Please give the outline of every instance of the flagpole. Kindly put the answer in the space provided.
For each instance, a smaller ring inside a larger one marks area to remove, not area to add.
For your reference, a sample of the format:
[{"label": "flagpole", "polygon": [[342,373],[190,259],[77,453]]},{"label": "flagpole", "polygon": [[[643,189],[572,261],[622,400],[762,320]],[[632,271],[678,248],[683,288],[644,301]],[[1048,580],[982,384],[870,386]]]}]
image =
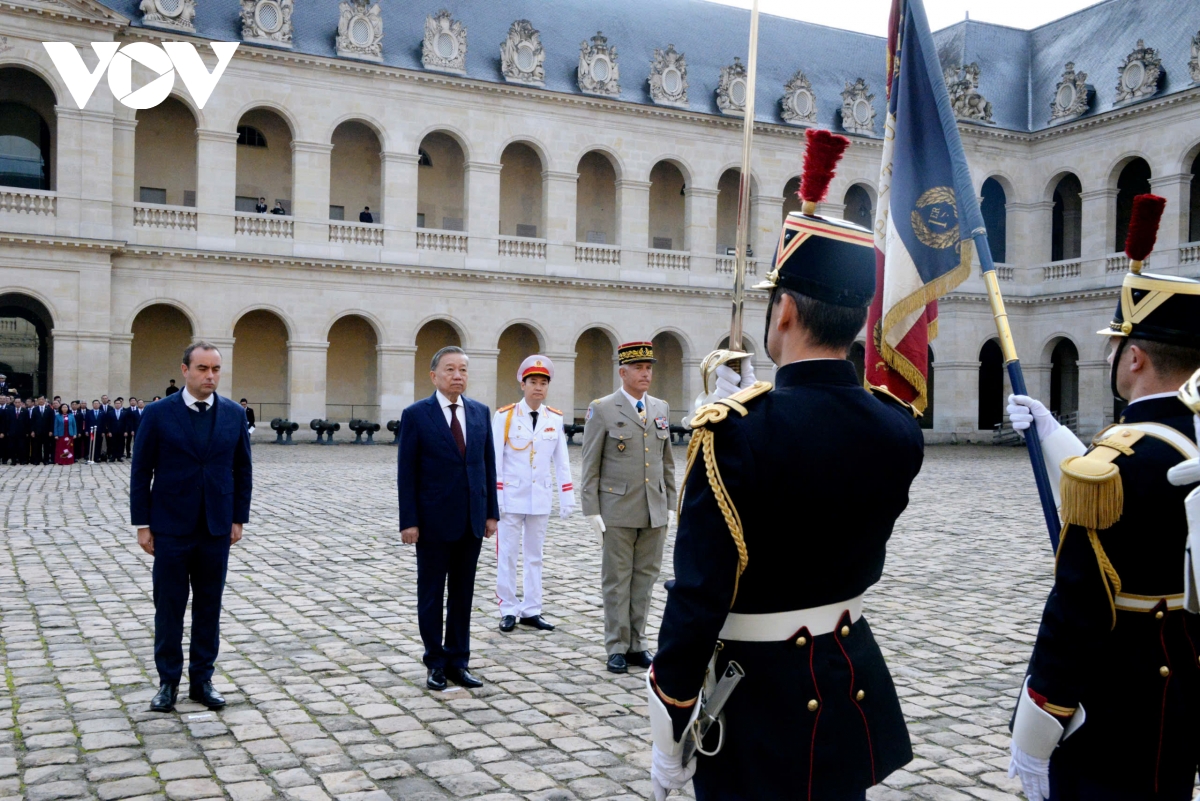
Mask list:
[{"label": "flagpole", "polygon": [[[1014,395],[1029,395],[1017,353],[985,229],[972,231],[981,265],[982,274],[996,327],[1002,354]],[[1059,514],[1053,499],[1053,492],[1044,458],[1042,446],[1035,425],[1031,425],[1024,433],[1042,508],[1053,551],[1057,554],[1061,530]]]}]

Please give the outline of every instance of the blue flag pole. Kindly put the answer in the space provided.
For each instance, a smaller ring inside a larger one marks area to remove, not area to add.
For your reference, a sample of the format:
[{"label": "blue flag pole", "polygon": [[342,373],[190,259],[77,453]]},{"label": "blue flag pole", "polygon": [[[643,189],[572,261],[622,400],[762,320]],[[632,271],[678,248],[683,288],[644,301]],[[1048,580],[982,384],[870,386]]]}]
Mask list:
[{"label": "blue flag pole", "polygon": [[[906,0],[903,13],[911,16],[912,25],[902,25],[902,30],[917,37],[919,54],[923,60],[952,164],[962,247],[967,248],[973,244],[977,252],[1013,394],[1028,394],[1000,289],[984,223],[982,217],[943,76],[942,68],[923,6],[922,0]],[[1025,438],[1052,548],[1057,554],[1061,527],[1041,444],[1034,425],[1025,431]],[[909,50],[901,45],[901,61]]]}]

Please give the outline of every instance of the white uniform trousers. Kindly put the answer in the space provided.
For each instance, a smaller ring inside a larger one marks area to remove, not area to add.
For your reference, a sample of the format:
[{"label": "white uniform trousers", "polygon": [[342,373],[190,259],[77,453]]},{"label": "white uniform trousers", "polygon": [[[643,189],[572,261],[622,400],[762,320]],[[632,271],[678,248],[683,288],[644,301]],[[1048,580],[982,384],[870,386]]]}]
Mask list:
[{"label": "white uniform trousers", "polygon": [[[532,617],[542,613],[542,573],[544,541],[550,515],[543,515],[502,513],[498,524],[497,543],[497,594],[499,598],[499,613],[501,617],[512,615],[518,618]],[[518,601],[517,592],[517,563],[523,540],[524,547],[523,578],[524,598]]]}]

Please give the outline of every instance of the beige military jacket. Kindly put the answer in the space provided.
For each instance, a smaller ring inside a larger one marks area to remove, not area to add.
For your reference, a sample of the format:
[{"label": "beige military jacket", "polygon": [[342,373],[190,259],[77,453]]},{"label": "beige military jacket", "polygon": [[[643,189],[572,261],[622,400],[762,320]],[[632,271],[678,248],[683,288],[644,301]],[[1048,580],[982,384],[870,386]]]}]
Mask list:
[{"label": "beige military jacket", "polygon": [[601,515],[606,525],[631,528],[661,527],[668,525],[668,511],[675,508],[677,500],[674,464],[669,428],[669,407],[665,401],[647,395],[647,423],[643,426],[636,409],[621,390],[594,401],[589,408],[584,434],[581,473],[582,510],[584,515]]}]

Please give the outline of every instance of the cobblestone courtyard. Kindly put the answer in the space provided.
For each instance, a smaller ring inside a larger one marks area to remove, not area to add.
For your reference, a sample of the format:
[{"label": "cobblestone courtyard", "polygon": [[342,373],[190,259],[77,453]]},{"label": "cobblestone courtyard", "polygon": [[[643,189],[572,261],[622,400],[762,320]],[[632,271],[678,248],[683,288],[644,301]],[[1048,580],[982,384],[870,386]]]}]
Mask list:
[{"label": "cobblestone courtyard", "polygon": [[[255,445],[255,493],[251,524],[231,555],[216,683],[231,703],[217,714],[185,700],[171,716],[146,711],[155,686],[150,563],[127,524],[128,465],[2,468],[3,549],[0,553],[0,606],[5,684],[0,690],[0,797],[45,801],[67,798],[261,801],[273,797],[307,801],[425,801],[429,799],[644,799],[650,797],[648,736],[642,670],[617,678],[604,671],[598,547],[582,518],[552,519],[546,547],[546,616],[559,627],[550,634],[497,631],[494,605],[495,555],[489,542],[481,557],[472,632],[472,668],[487,682],[481,691],[426,691],[415,609],[415,552],[398,544],[394,448]],[[930,448],[910,505],[891,542],[884,580],[867,595],[866,613],[891,665],[909,722],[917,759],[867,795],[873,799],[1009,799],[1020,787],[1006,777],[1009,711],[1027,659],[1053,566],[1024,450],[974,447]],[[838,536],[810,529],[797,517],[794,536]],[[795,565],[796,578],[828,566]],[[665,597],[660,584],[655,596],[655,626]],[[670,544],[662,578],[670,577]]]}]

